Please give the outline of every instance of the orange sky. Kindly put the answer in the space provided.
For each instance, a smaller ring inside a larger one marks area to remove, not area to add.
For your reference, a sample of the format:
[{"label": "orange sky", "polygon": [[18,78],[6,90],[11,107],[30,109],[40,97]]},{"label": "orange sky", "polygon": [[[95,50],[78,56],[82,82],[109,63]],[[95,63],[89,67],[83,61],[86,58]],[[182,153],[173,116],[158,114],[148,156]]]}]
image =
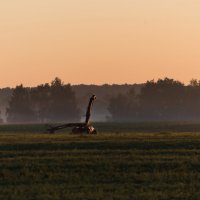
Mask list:
[{"label": "orange sky", "polygon": [[180,80],[187,83],[190,79],[195,78],[200,79],[200,0],[194,0],[89,0],[36,0],[32,1],[22,0],[8,0],[0,2],[0,87],[10,86],[14,86],[21,83],[32,86],[42,83],[51,81],[56,76],[60,77],[65,83],[80,84],[78,83],[92,84],[115,83],[140,83],[152,79],[162,78],[166,76]]}]

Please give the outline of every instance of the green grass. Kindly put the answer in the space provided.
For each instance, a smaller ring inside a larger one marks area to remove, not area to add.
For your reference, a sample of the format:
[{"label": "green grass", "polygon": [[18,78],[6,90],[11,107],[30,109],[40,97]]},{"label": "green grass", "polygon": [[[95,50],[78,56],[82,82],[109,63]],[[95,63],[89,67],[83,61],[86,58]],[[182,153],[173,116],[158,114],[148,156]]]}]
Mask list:
[{"label": "green grass", "polygon": [[[114,123],[110,122],[108,123],[94,123],[94,127],[97,128],[98,131],[102,133],[169,133],[174,132],[178,133],[187,132],[200,132],[200,122],[150,122],[124,123]],[[49,125],[40,124],[24,125],[17,124],[15,125],[1,125],[0,128],[0,133],[44,133]],[[65,133],[69,133],[71,129],[65,129],[67,130],[62,130],[59,132]]]},{"label": "green grass", "polygon": [[[103,124],[96,124],[99,131],[99,135],[87,136],[72,135],[66,131],[55,134],[44,134],[44,126],[40,125],[30,125],[24,126],[20,125],[6,126],[0,127],[0,199],[5,200],[25,200],[50,199],[54,200],[61,199],[79,200],[84,199],[121,200],[171,200],[200,199],[200,130],[198,133],[198,124],[195,125],[191,131],[184,131],[183,127],[191,126],[193,125],[184,123],[178,124],[158,124],[157,130],[155,124],[145,124]],[[143,131],[137,131],[137,127],[143,127]],[[177,128],[173,132],[173,126]]]}]

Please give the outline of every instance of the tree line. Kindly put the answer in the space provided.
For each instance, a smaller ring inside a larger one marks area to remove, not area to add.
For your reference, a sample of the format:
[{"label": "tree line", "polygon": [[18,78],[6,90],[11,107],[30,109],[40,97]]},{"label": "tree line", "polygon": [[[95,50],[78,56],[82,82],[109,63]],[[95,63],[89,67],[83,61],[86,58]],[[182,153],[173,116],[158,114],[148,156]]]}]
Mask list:
[{"label": "tree line", "polygon": [[[2,89],[0,92],[0,97],[3,97],[3,92],[5,98],[2,102],[6,103],[6,117],[8,123],[30,123],[69,122],[73,121],[78,122],[84,114],[89,95],[89,90],[93,93],[97,92],[97,101],[94,108],[92,116],[97,115],[102,112],[108,111],[109,115],[108,119],[112,121],[183,121],[200,120],[200,81],[192,79],[189,85],[185,85],[179,81],[172,79],[166,78],[155,81],[154,80],[148,81],[144,84],[139,86],[132,85],[124,85],[121,87],[118,85],[108,86],[110,85],[97,86],[93,85],[89,86],[82,85],[73,87],[69,84],[64,84],[59,78],[55,78],[51,83],[42,84],[32,88],[20,85],[10,91],[10,89]],[[115,90],[119,88],[120,93]],[[4,121],[0,118],[0,123]],[[103,104],[104,106],[108,109],[104,109]],[[84,93],[86,98],[84,100]]]},{"label": "tree line", "polygon": [[76,101],[75,94],[72,90],[69,84],[65,85],[59,78],[55,78],[50,84],[46,83],[38,86],[34,88],[26,88],[21,85],[18,86],[14,89],[6,111],[7,115],[7,122],[10,123],[22,122],[25,123],[36,122],[40,123],[51,122],[61,122],[75,120],[80,120],[80,111],[77,106]]},{"label": "tree line", "polygon": [[108,109],[111,114],[113,121],[183,121],[200,120],[200,81],[193,79],[186,87],[182,82],[167,78],[166,78],[164,79],[160,79],[157,81],[152,80],[146,82],[144,86],[141,89],[140,93],[136,94],[135,90],[131,89],[128,93],[124,94],[120,94],[115,97],[111,98]]}]

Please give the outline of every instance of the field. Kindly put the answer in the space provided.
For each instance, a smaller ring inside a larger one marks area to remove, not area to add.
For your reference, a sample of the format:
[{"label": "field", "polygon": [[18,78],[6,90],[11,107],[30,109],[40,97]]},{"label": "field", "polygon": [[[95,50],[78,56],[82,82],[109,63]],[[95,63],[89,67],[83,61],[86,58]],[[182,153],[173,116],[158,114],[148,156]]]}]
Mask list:
[{"label": "field", "polygon": [[83,199],[94,200],[129,200],[171,200],[200,199],[200,123],[144,123],[130,124],[98,123],[97,127],[100,134],[91,136],[83,135],[71,135],[68,130],[53,134],[44,133],[45,125],[5,125],[0,127],[0,199],[5,200],[29,200],[50,199],[54,200],[61,199],[79,200]]}]

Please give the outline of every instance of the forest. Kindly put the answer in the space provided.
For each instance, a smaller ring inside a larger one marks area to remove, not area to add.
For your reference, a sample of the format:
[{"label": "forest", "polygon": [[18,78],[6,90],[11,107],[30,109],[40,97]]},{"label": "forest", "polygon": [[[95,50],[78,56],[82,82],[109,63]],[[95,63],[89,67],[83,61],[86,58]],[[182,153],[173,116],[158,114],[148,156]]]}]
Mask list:
[{"label": "forest", "polygon": [[168,78],[147,81],[147,82],[143,84],[103,85],[75,85],[65,84],[60,78],[55,78],[52,82],[39,85],[36,87],[25,87],[21,84],[13,88],[4,88],[0,89],[0,97],[1,123],[41,123],[54,122],[52,123],[64,122],[81,121],[85,114],[85,111],[89,97],[93,93],[97,95],[97,101],[95,102],[92,115],[93,121],[106,121],[127,122],[160,121],[196,121],[200,120],[200,81],[194,79],[190,80],[190,84],[186,85],[176,80]]}]

